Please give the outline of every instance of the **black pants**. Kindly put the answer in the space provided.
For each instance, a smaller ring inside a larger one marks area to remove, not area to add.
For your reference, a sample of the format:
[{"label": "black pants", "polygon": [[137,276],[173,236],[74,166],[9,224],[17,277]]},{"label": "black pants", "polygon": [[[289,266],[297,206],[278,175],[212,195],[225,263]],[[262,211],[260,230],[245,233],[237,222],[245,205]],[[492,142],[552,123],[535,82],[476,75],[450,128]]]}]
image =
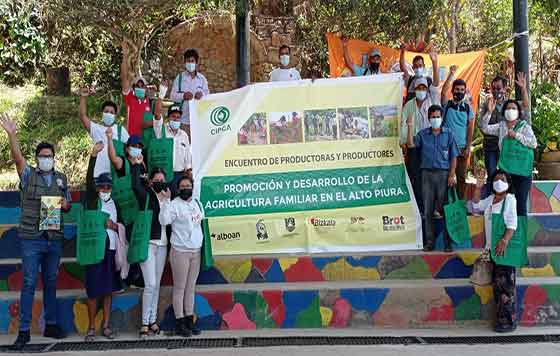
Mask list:
[{"label": "black pants", "polygon": [[416,148],[408,148],[407,152],[408,158],[406,165],[407,171],[413,190],[414,195],[421,215],[425,214],[424,213],[423,204],[422,185],[421,164],[421,160],[420,151]]},{"label": "black pants", "polygon": [[494,264],[493,275],[493,288],[496,307],[496,327],[501,328],[515,328],[517,324],[516,305],[516,271],[515,267]]}]

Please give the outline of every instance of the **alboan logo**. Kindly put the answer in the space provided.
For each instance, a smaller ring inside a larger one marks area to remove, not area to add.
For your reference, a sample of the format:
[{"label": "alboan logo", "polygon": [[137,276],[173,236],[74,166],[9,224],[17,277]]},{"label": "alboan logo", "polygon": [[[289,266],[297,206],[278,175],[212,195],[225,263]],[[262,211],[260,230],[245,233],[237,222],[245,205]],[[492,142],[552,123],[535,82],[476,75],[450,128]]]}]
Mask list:
[{"label": "alboan logo", "polygon": [[239,232],[226,232],[222,233],[217,233],[219,234],[213,233],[211,234],[211,238],[214,240],[220,241],[233,240],[240,239],[241,236]]},{"label": "alboan logo", "polygon": [[229,109],[223,106],[221,106],[212,110],[210,117],[210,123],[216,127],[211,128],[211,134],[216,135],[227,131],[231,131],[231,128],[227,121],[230,119],[230,113]]},{"label": "alboan logo", "polygon": [[405,218],[402,216],[382,216],[383,227],[383,231],[401,231],[405,230]]},{"label": "alboan logo", "polygon": [[336,224],[336,220],[332,219],[315,218],[311,218],[310,221],[311,225],[315,226],[316,227],[322,227],[335,226]]}]

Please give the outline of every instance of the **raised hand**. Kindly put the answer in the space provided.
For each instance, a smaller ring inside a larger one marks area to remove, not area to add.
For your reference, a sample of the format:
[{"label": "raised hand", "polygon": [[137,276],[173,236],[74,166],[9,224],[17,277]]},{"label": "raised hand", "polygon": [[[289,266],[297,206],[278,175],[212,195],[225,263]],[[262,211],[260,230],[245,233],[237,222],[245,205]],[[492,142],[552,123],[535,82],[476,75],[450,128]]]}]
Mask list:
[{"label": "raised hand", "polygon": [[526,87],[526,74],[523,72],[518,72],[516,75],[516,79],[515,83],[522,89]]},{"label": "raised hand", "polygon": [[3,113],[1,114],[0,115],[0,126],[5,130],[8,135],[15,135],[17,131],[17,126],[16,124],[10,117],[7,113]]},{"label": "raised hand", "polygon": [[432,47],[429,53],[430,58],[432,62],[436,62],[438,58],[438,55],[434,45]]},{"label": "raised hand", "polygon": [[160,201],[169,200],[171,197],[171,192],[168,187],[167,189],[163,190],[159,193],[157,193],[157,196]]},{"label": "raised hand", "polygon": [[91,92],[90,89],[91,88],[84,87],[82,88],[80,88],[79,93],[80,96],[85,97],[89,96]]},{"label": "raised hand", "polygon": [[108,140],[112,140],[113,138],[113,131],[112,127],[108,127],[106,131],[105,130],[106,137],[107,135]]},{"label": "raised hand", "polygon": [[495,110],[496,106],[496,100],[493,95],[489,95],[487,98],[487,100],[488,112],[491,113]]},{"label": "raised hand", "polygon": [[452,65],[449,70],[450,71],[450,75],[456,76],[454,75],[457,73],[458,67],[457,65]]},{"label": "raised hand", "polygon": [[100,142],[95,143],[92,150],[92,154],[91,152],[92,157],[96,157],[98,154],[98,153],[102,151],[104,147],[104,145],[102,141],[98,141]]}]

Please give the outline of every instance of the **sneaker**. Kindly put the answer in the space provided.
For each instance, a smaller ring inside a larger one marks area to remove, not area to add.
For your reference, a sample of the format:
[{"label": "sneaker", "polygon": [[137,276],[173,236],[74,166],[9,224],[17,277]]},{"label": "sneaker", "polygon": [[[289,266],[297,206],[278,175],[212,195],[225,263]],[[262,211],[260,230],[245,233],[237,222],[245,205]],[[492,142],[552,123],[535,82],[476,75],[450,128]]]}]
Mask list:
[{"label": "sneaker", "polygon": [[26,344],[30,342],[30,332],[29,330],[27,331],[19,331],[18,336],[11,348],[14,351],[22,351],[24,348]]},{"label": "sneaker", "polygon": [[495,332],[498,333],[507,333],[512,332],[516,330],[516,325],[497,325],[494,329]]},{"label": "sneaker", "polygon": [[55,324],[53,325],[49,325],[47,324],[44,331],[43,336],[45,337],[57,339],[62,339],[66,338],[66,335],[59,326]]}]

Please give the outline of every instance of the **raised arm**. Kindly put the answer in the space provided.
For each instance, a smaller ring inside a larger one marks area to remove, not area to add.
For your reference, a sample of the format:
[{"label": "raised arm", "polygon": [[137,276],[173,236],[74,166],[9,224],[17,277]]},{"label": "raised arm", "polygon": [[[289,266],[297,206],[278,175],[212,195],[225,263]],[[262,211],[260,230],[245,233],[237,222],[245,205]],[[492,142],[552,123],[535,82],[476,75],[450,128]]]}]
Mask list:
[{"label": "raised arm", "polygon": [[404,73],[403,78],[405,83],[408,83],[409,74],[407,68],[406,69],[405,50],[406,46],[405,43],[402,43],[400,47],[400,52],[399,63],[401,72],[403,72]]},{"label": "raised arm", "polygon": [[519,72],[518,71],[517,76],[515,83],[517,84],[521,91],[522,97],[522,101],[523,109],[527,110],[528,108],[529,110],[530,103],[530,99],[528,94],[526,78],[526,74],[523,72]]},{"label": "raised arm", "polygon": [[93,209],[97,208],[97,204],[98,196],[96,189],[94,175],[94,170],[97,158],[98,153],[104,148],[104,144],[102,142],[98,142],[94,144],[90,157],[86,177],[86,209]]},{"label": "raised arm", "polygon": [[90,94],[90,90],[87,88],[81,88],[80,92],[79,114],[82,125],[88,132],[89,134],[91,126],[91,121],[87,115],[87,98]]},{"label": "raised arm", "polygon": [[113,142],[113,131],[112,127],[108,127],[106,131],[108,150],[108,155],[111,162],[115,168],[116,170],[120,170],[122,167],[124,163],[122,158],[117,155],[116,152]]},{"label": "raised arm", "polygon": [[496,100],[491,94],[487,98],[486,107],[486,111],[484,115],[480,117],[479,126],[480,129],[484,134],[498,136],[499,134],[499,124],[494,124],[490,125],[489,123],[492,114],[496,106]]},{"label": "raised arm", "polygon": [[123,58],[121,64],[120,73],[122,92],[125,96],[128,94],[131,88],[130,83],[128,76],[128,70],[129,48],[130,44],[125,41],[121,42],[122,54]]},{"label": "raised arm", "polygon": [[457,66],[453,64],[450,68],[450,72],[442,88],[441,95],[441,103],[443,107],[446,104],[449,99],[447,95],[448,92],[452,83],[455,78],[455,74],[457,70]]},{"label": "raised arm", "polygon": [[350,56],[348,49],[348,38],[345,36],[344,35],[341,39],[342,41],[344,57],[345,62],[347,67],[356,75],[356,73],[354,73],[354,64]]},{"label": "raised arm", "polygon": [[132,184],[132,188],[140,206],[144,206],[148,193],[145,186],[142,181],[141,177],[144,172],[143,161],[143,157],[139,157],[131,166]]},{"label": "raised arm", "polygon": [[432,46],[430,53],[430,57],[432,64],[432,85],[436,87],[438,87],[440,83],[439,72],[439,68],[438,55],[436,49]]},{"label": "raised arm", "polygon": [[11,119],[7,113],[2,113],[4,114],[0,114],[0,124],[6,132],[8,136],[8,140],[10,145],[11,156],[15,163],[17,172],[20,178],[26,166],[26,161],[21,151],[19,143],[17,139],[17,126],[15,122]]}]

